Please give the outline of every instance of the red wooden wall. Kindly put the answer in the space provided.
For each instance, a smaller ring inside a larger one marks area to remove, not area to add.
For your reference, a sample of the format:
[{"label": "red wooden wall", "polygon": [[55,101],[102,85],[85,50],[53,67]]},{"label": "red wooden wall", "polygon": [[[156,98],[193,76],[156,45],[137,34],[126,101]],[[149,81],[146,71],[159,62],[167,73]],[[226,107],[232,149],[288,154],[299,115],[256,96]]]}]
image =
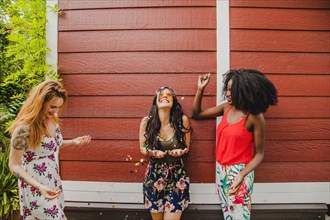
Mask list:
[{"label": "red wooden wall", "polygon": [[[93,139],[90,145],[81,147],[70,147],[61,151],[60,158],[61,173],[64,180],[123,182],[142,182],[146,166],[134,164],[143,157],[139,151],[138,135],[141,118],[147,115],[156,89],[166,84],[175,89],[186,114],[191,117],[193,97],[195,93],[198,75],[209,72],[216,73],[216,0],[145,0],[97,1],[59,0],[59,7],[62,11],[59,16],[59,43],[58,47],[59,71],[70,96],[68,106],[63,117],[63,132],[65,138],[72,138],[78,135],[90,134]],[[194,129],[192,148],[186,163],[192,182],[214,182],[214,166],[215,124],[214,120],[200,122],[190,121]],[[205,100],[205,106],[213,106],[216,102],[216,76],[214,76]]]},{"label": "red wooden wall", "polygon": [[[152,0],[94,1],[59,0],[59,8],[63,10],[59,16],[59,72],[70,95],[68,107],[63,116],[63,131],[65,138],[72,138],[78,135],[91,134],[94,139],[90,145],[82,147],[70,147],[61,151],[60,160],[62,178],[68,180],[121,182],[142,182],[145,166],[134,163],[144,157],[139,153],[138,132],[140,119],[148,113],[154,92],[159,86],[168,85],[175,89],[187,115],[191,118],[191,107],[196,88],[196,81],[199,74],[216,71],[216,0]],[[267,124],[265,154],[264,162],[256,169],[256,182],[310,182],[329,181],[330,166],[329,137],[330,118],[329,107],[330,82],[329,69],[330,64],[329,47],[329,2],[324,0],[295,0],[291,1],[281,0],[230,0],[230,56],[231,68],[256,68],[264,72],[275,83],[279,93],[279,105],[270,109],[266,116]],[[215,120],[196,121],[191,119],[191,123],[194,129],[192,148],[186,163],[192,182],[214,182]],[[203,106],[208,107],[216,104],[216,75],[212,74],[212,81],[206,91]]]},{"label": "red wooden wall", "polygon": [[230,56],[231,68],[255,68],[264,72],[275,84],[279,93],[279,105],[270,109],[266,115],[267,129],[266,136],[265,157],[263,163],[256,169],[256,182],[317,182],[330,181],[330,159],[329,144],[330,112],[329,108],[330,82],[329,74],[330,62],[330,36],[329,32],[330,26],[330,2],[325,0],[296,0],[292,1],[278,0],[263,1],[259,0],[230,0]]}]

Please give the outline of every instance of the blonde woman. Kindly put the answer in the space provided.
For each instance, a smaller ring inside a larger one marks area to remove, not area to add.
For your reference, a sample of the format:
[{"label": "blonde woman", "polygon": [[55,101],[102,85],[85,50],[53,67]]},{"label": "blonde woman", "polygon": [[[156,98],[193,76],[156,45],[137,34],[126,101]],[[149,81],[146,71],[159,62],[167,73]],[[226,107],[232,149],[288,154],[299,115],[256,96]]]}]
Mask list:
[{"label": "blonde woman", "polygon": [[9,158],[9,167],[11,171],[18,179],[18,183],[20,202],[20,214],[25,219],[66,219],[64,212],[64,202],[63,191],[57,163],[56,164],[55,155],[59,150],[59,148],[71,145],[79,145],[88,144],[92,138],[88,135],[69,140],[63,140],[59,125],[58,115],[63,109],[67,102],[67,93],[62,84],[56,81],[50,80],[41,83],[33,89],[21,109],[14,122],[9,129],[11,136],[11,146]]}]

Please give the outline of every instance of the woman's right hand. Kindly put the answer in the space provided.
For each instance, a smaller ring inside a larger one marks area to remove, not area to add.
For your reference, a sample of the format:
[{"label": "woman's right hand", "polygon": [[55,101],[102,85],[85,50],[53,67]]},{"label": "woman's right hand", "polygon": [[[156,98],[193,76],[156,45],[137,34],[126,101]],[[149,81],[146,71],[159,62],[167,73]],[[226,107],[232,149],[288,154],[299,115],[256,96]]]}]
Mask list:
[{"label": "woman's right hand", "polygon": [[206,87],[210,80],[210,73],[206,73],[208,74],[201,75],[199,76],[198,83],[198,89],[204,89]]},{"label": "woman's right hand", "polygon": [[56,198],[61,194],[61,190],[60,189],[56,190],[52,190],[49,188],[43,185],[42,184],[39,188],[39,190],[43,196],[47,199],[51,200]]},{"label": "woman's right hand", "polygon": [[149,150],[149,156],[157,158],[163,158],[167,153],[167,151],[164,152],[159,150]]}]

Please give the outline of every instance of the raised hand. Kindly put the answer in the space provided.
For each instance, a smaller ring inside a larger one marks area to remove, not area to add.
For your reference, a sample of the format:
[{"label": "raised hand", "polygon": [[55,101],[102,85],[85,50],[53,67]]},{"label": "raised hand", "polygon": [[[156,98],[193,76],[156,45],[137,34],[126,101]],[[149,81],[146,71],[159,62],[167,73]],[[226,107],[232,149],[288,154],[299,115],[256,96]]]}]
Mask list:
[{"label": "raised hand", "polygon": [[84,136],[78,137],[72,140],[74,145],[84,145],[90,143],[91,139],[91,136],[90,135],[86,135]]},{"label": "raised hand", "polygon": [[198,83],[198,89],[204,89],[206,87],[210,80],[210,73],[206,73],[208,74],[201,75],[199,76]]}]

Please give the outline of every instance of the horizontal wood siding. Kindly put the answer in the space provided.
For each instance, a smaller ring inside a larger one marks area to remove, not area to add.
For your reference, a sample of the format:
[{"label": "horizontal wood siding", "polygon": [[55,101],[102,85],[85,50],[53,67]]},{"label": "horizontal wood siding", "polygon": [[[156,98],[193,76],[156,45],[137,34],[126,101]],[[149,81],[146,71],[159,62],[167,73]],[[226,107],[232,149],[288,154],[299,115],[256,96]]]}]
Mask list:
[{"label": "horizontal wood siding", "polygon": [[[68,108],[71,112],[65,111],[63,116],[68,117],[87,117],[96,118],[100,117],[123,118],[125,117],[130,118],[136,118],[146,113],[152,105],[145,99],[152,101],[151,97],[139,95],[129,96],[114,95],[110,97],[106,95],[102,96],[92,95],[86,96],[86,93],[85,96],[72,95],[68,104]],[[280,103],[276,106],[269,109],[267,113],[267,118],[325,118],[325,119],[330,117],[329,104],[328,97],[297,97],[293,96],[287,97],[283,96]],[[194,96],[187,96],[183,95],[178,97],[181,104],[186,111],[187,116],[191,117],[192,113],[192,104]],[[206,108],[214,106],[216,100],[210,95],[206,95],[203,99],[203,106]],[[312,109],[309,105],[312,101],[314,105]]]},{"label": "horizontal wood siding", "polygon": [[[156,89],[164,85],[168,85],[174,88],[187,116],[191,118],[193,97],[195,93],[198,75],[207,72],[216,72],[216,0],[150,0],[92,1],[60,0],[58,57],[59,61],[59,71],[69,94],[69,103],[62,117],[64,139],[90,133],[93,140],[88,146],[66,148],[61,151],[60,157],[61,175],[64,180],[119,182],[142,182],[146,166],[146,158],[139,152],[138,133],[141,119],[148,114]],[[190,120],[194,130],[191,151],[185,159],[188,172],[193,183],[214,183],[214,170],[215,120],[210,120],[198,122]],[[216,104],[216,73],[213,78],[206,92],[204,104],[210,107]],[[199,175],[200,171],[208,171],[203,175]],[[137,162],[144,160],[143,164]]]},{"label": "horizontal wood siding", "polygon": [[329,110],[330,80],[329,72],[330,64],[330,27],[329,23],[330,17],[330,5],[329,1],[318,0],[314,1],[296,0],[292,1],[272,0],[268,1],[254,0],[249,1],[241,0],[230,0],[230,54],[231,68],[254,68],[262,71],[273,81],[278,90],[279,96],[279,106],[273,107],[265,114],[267,123],[266,134],[265,156],[264,160],[256,170],[256,182],[329,182],[330,164],[329,138],[330,120]]}]

